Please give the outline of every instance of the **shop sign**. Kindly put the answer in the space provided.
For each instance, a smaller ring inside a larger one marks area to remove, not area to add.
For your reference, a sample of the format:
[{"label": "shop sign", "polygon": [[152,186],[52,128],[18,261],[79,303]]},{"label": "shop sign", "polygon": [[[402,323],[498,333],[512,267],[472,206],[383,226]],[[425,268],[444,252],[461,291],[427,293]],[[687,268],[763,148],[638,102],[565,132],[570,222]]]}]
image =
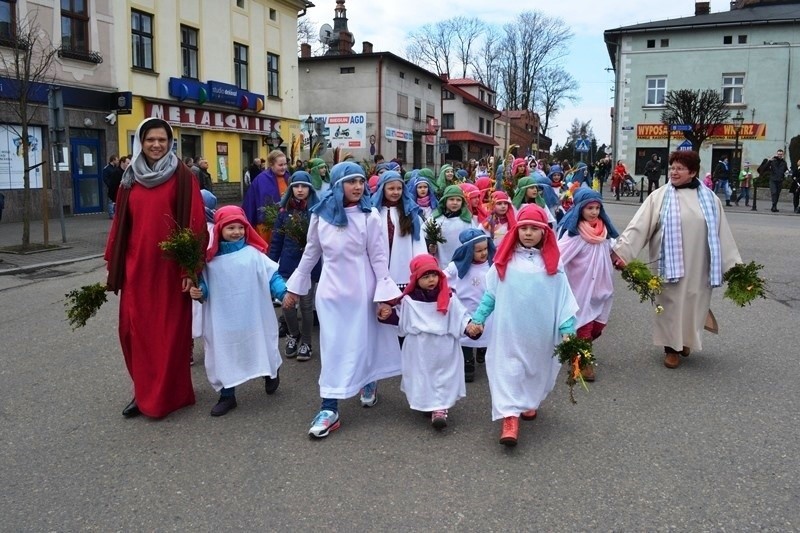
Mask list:
[{"label": "shop sign", "polygon": [[[366,113],[341,113],[337,114],[312,114],[311,116],[315,123],[320,123],[320,134],[327,138],[329,148],[339,148],[352,150],[357,149],[363,149],[367,147],[366,128]],[[304,143],[306,147],[309,145],[308,124],[306,124],[307,116],[299,118],[301,130],[304,137]],[[319,134],[315,132],[315,138]]]},{"label": "shop sign", "polygon": [[149,118],[160,118],[172,124],[184,127],[258,134],[263,135],[279,128],[280,122],[273,119],[233,113],[207,110],[183,106],[148,103],[145,103],[145,116]]},{"label": "shop sign", "polygon": [[[668,136],[668,127],[664,124],[638,124],[636,130],[638,139],[666,139]],[[740,131],[739,136],[739,140],[762,140],[766,138],[766,123],[744,123]],[[708,140],[735,140],[736,136],[736,132],[733,124],[717,124],[712,130]],[[679,133],[673,132],[672,137],[674,138]]]},{"label": "shop sign", "polygon": [[413,141],[413,132],[390,127],[385,127],[385,138],[389,140],[404,141]]}]

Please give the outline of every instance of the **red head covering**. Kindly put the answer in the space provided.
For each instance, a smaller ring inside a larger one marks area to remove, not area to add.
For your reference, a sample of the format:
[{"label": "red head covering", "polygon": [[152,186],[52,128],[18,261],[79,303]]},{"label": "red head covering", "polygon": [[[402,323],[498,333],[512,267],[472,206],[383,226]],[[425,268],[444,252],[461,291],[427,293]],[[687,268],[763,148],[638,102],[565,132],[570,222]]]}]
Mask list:
[{"label": "red head covering", "polygon": [[411,278],[403,293],[404,296],[410,294],[417,286],[418,280],[427,272],[436,271],[439,277],[438,287],[439,291],[437,299],[437,311],[446,315],[449,306],[450,292],[446,277],[439,267],[436,258],[428,254],[422,254],[413,258],[410,263]]},{"label": "red head covering", "polygon": [[539,246],[547,273],[552,276],[557,272],[560,255],[555,234],[548,224],[548,218],[544,209],[535,204],[525,204],[517,214],[516,224],[511,227],[498,248],[494,258],[494,264],[501,280],[505,279],[506,268],[513,255],[514,251],[519,243],[519,235],[517,229],[522,226],[531,225],[543,229],[544,233]]},{"label": "red head covering", "polygon": [[505,215],[508,221],[509,229],[516,224],[516,220],[515,211],[512,203],[508,195],[505,191],[494,191],[491,196],[491,202],[492,206],[498,203],[507,203],[509,207]]},{"label": "red head covering", "polygon": [[375,175],[374,175],[369,178],[368,182],[368,186],[371,194],[373,194],[377,191],[378,185],[379,180],[380,180],[379,176]]},{"label": "red head covering", "polygon": [[475,184],[481,193],[481,198],[483,199],[487,197],[488,193],[492,187],[491,180],[488,176],[483,176],[475,179]]},{"label": "red head covering", "polygon": [[523,158],[515,158],[512,164],[512,176],[516,176],[519,170],[523,171],[521,175],[527,175],[527,161]]},{"label": "red head covering", "polygon": [[262,253],[267,253],[268,245],[249,223],[244,211],[240,206],[223,206],[216,210],[214,217],[213,240],[211,247],[207,250],[206,257],[206,261],[210,262],[218,252],[222,229],[227,225],[234,223],[241,223],[245,228],[245,240],[246,244],[254,247]]},{"label": "red head covering", "polygon": [[[461,183],[459,185],[467,199],[467,205],[472,215],[477,217],[480,224],[488,218],[489,214],[484,205],[483,204],[482,193],[477,186],[471,183]],[[475,200],[477,205],[472,205]]]}]

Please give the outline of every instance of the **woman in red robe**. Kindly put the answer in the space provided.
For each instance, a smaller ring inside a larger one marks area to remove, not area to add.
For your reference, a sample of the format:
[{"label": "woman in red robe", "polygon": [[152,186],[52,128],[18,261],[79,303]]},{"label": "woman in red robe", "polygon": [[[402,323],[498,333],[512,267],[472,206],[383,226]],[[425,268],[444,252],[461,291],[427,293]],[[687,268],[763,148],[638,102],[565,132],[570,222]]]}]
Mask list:
[{"label": "woman in red robe", "polygon": [[123,411],[123,416],[131,417],[142,414],[156,419],[195,402],[190,370],[191,338],[191,301],[187,293],[192,284],[176,263],[166,257],[159,246],[177,226],[188,227],[204,241],[208,238],[202,199],[198,183],[191,172],[172,151],[173,131],[164,120],[151,118],[144,121],[138,127],[134,141],[134,158],[124,173],[117,197],[117,214],[110,230],[105,255],[108,265],[108,290],[120,293],[119,336],[127,368],[133,382],[134,398]]}]

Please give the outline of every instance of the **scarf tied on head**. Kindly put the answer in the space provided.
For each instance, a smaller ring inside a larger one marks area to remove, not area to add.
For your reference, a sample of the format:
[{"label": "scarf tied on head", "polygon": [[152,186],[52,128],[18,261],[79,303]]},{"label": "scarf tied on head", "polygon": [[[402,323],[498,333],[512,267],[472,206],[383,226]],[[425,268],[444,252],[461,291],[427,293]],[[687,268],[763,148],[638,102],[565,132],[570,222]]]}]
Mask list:
[{"label": "scarf tied on head", "polygon": [[233,223],[241,223],[245,228],[245,234],[244,239],[246,244],[255,248],[261,252],[266,253],[268,245],[250,224],[247,219],[244,210],[238,206],[229,205],[219,208],[214,215],[214,223],[212,244],[206,253],[206,262],[210,262],[217,255],[222,239],[221,232],[224,227]]},{"label": "scarf tied on head", "polygon": [[438,286],[439,293],[437,299],[437,311],[445,315],[449,307],[450,295],[450,291],[445,274],[440,269],[436,258],[428,254],[421,254],[412,259],[409,266],[411,273],[409,281],[403,292],[403,296],[408,295],[416,289],[418,281],[425,273],[435,271],[439,277]]},{"label": "scarf tied on head", "polygon": [[[121,181],[123,187],[129,189],[133,186],[134,181],[148,188],[152,188],[167,182],[173,175],[181,162],[175,153],[170,149],[174,135],[171,127],[165,121],[155,118],[148,118],[141,122],[138,127],[133,142],[133,157],[130,165],[124,172]],[[144,128],[150,121],[158,121],[158,127],[164,127],[167,133],[168,141],[168,152],[160,159],[155,162],[152,168],[148,166],[146,158],[142,151]]]},{"label": "scarf tied on head", "polygon": [[412,222],[412,238],[417,241],[420,239],[421,221],[421,210],[415,199],[416,194],[411,192],[407,187],[400,173],[394,170],[390,170],[383,173],[380,178],[375,194],[371,198],[373,207],[380,209],[384,204],[384,188],[386,184],[395,181],[399,182],[402,187],[402,194],[401,198],[405,215],[411,218]]},{"label": "scarf tied on head", "polygon": [[[347,215],[344,204],[344,197],[343,182],[355,179],[365,180],[364,171],[361,166],[350,161],[344,161],[333,166],[331,170],[331,188],[322,194],[316,205],[312,206],[311,211],[330,224],[340,227],[347,226],[348,222]],[[357,203],[360,210],[365,213],[371,212],[372,208],[365,182],[365,192]]]},{"label": "scarf tied on head", "polygon": [[459,279],[463,279],[467,274],[474,258],[474,248],[476,244],[486,241],[488,244],[488,261],[491,266],[496,252],[495,244],[492,239],[481,230],[477,228],[470,228],[463,231],[459,234],[459,240],[462,244],[453,252],[452,260],[457,269]]},{"label": "scarf tied on head", "polygon": [[519,237],[518,228],[525,225],[531,225],[543,230],[543,236],[539,246],[546,270],[549,275],[557,274],[560,254],[555,235],[548,223],[548,217],[543,207],[533,204],[525,204],[517,214],[516,224],[510,229],[498,248],[494,260],[494,265],[498,273],[500,280],[504,280],[507,268],[519,243]]},{"label": "scarf tied on head", "polygon": [[302,184],[309,187],[309,193],[305,201],[305,205],[313,207],[319,200],[315,189],[313,186],[313,177],[309,172],[298,170],[293,173],[288,186],[281,199],[279,204],[282,209],[293,208],[297,208],[297,204],[293,194],[293,185]]},{"label": "scarf tied on head", "polygon": [[467,205],[467,201],[463,191],[458,185],[449,185],[444,191],[438,205],[431,215],[434,219],[444,214],[447,210],[446,204],[448,198],[455,197],[461,198],[462,202],[462,206],[457,216],[463,221],[467,223],[472,223],[472,215]]},{"label": "scarf tied on head", "polygon": [[601,220],[606,228],[608,237],[613,238],[617,238],[619,234],[605,211],[600,193],[590,188],[581,186],[576,188],[573,194],[573,205],[562,218],[558,225],[558,235],[561,236],[566,232],[571,236],[575,236],[579,234],[579,223],[582,219],[581,215],[584,208],[592,203],[596,203],[600,204],[600,213],[599,220]]}]

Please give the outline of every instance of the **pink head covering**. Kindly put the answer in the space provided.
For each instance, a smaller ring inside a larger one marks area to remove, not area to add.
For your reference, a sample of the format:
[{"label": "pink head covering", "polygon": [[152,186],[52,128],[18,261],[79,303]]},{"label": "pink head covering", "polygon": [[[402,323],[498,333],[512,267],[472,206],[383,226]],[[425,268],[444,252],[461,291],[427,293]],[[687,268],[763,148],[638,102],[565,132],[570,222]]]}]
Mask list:
[{"label": "pink head covering", "polygon": [[266,253],[268,245],[249,223],[244,211],[241,207],[232,205],[219,208],[215,213],[214,218],[213,239],[211,247],[207,250],[206,257],[206,262],[210,262],[218,252],[222,229],[226,226],[233,223],[241,223],[245,228],[245,240],[246,244],[252,246],[261,252]]},{"label": "pink head covering", "polygon": [[560,255],[555,234],[548,224],[548,218],[544,209],[535,204],[525,204],[517,214],[516,224],[509,228],[509,232],[500,244],[494,258],[494,263],[500,279],[504,280],[507,267],[519,242],[518,228],[525,225],[531,225],[543,229],[544,233],[540,246],[541,252],[548,274],[553,275],[557,272]]},{"label": "pink head covering", "polygon": [[487,219],[489,215],[483,203],[483,194],[477,186],[471,183],[462,183],[458,185],[462,190],[467,200],[468,207],[473,216],[476,216],[481,223]]}]

